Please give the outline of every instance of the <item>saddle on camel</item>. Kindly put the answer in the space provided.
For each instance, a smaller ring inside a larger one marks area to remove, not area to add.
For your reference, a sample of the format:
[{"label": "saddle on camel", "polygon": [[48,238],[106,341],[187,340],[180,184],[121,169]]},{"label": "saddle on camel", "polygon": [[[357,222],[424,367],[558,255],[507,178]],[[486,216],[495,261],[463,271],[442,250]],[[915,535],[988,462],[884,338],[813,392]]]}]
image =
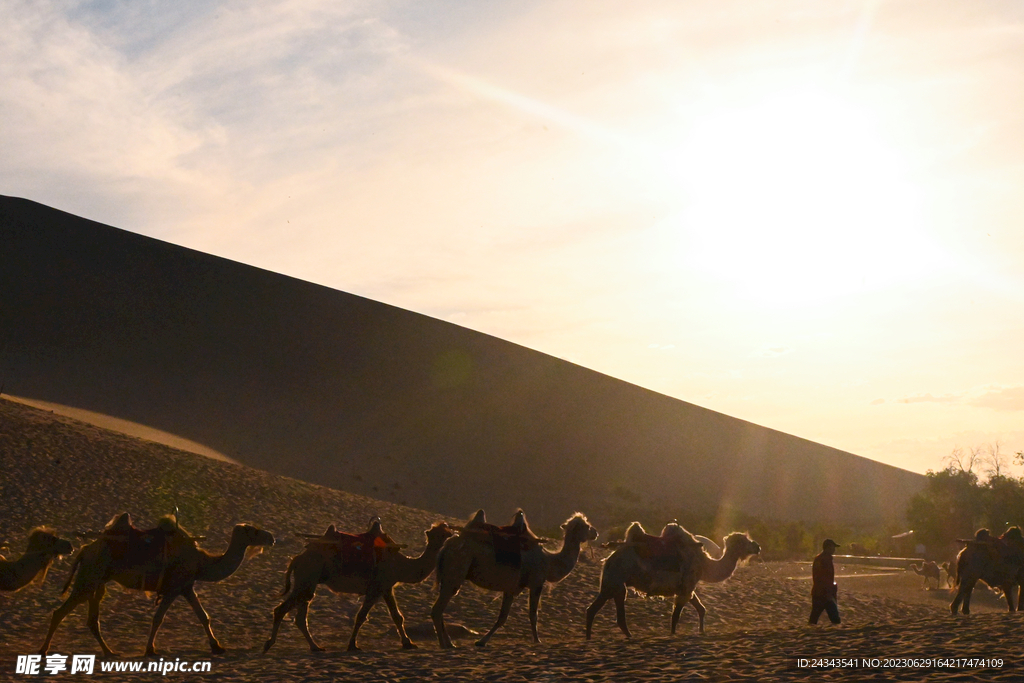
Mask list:
[{"label": "saddle on camel", "polygon": [[132,588],[160,591],[169,558],[175,545],[182,543],[190,543],[194,545],[194,540],[180,532],[176,516],[172,514],[160,519],[156,527],[149,529],[140,529],[133,524],[130,513],[125,512],[110,521],[99,536],[107,542],[115,566],[127,568],[140,566],[139,585]]},{"label": "saddle on camel", "polygon": [[702,548],[702,544],[675,522],[666,525],[659,536],[648,534],[638,522],[633,522],[627,529],[624,542],[605,544],[609,546],[632,546],[640,559],[648,563],[652,571],[677,573],[681,571],[685,548]]},{"label": "saddle on camel", "polygon": [[309,546],[316,546],[332,554],[334,564],[339,568],[343,567],[347,572],[371,573],[377,563],[381,561],[387,552],[393,552],[405,546],[395,543],[391,537],[383,531],[380,517],[372,517],[368,530],[361,534],[353,534],[337,531],[333,524],[329,526],[322,536],[316,537],[310,542]]},{"label": "saddle on camel", "polygon": [[968,545],[974,545],[986,549],[990,558],[995,565],[1001,568],[1001,573],[1014,574],[1024,565],[1024,535],[1018,526],[1011,527],[999,537],[993,537],[987,528],[978,529],[974,539],[958,539],[958,541]]},{"label": "saddle on camel", "polygon": [[517,510],[510,525],[498,526],[486,522],[484,511],[480,508],[460,532],[479,541],[489,542],[493,547],[497,563],[519,569],[522,562],[522,553],[537,547],[549,540],[535,535],[529,527],[522,509]]}]

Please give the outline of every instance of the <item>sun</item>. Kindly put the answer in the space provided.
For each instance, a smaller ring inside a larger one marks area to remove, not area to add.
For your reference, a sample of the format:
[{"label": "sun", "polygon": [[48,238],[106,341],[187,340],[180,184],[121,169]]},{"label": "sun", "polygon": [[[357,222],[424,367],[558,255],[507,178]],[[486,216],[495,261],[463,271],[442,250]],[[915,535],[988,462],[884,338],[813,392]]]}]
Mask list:
[{"label": "sun", "polygon": [[922,231],[920,191],[911,179],[905,159],[877,132],[871,112],[824,91],[805,90],[779,93],[746,106],[717,109],[698,119],[664,166],[684,205],[674,219],[683,255],[679,266],[695,270],[734,289],[736,293],[766,304],[793,305],[879,288],[916,276],[933,265],[935,255]]}]

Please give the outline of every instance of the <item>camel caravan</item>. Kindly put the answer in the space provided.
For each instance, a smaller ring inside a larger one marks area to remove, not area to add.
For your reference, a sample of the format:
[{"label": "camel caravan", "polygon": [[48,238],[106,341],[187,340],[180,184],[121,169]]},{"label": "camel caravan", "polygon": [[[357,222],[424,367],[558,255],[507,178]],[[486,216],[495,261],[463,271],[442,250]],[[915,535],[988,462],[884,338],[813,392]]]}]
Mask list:
[{"label": "camel caravan", "polygon": [[[433,575],[437,593],[427,626],[443,649],[454,647],[453,638],[477,632],[445,622],[445,610],[465,582],[502,595],[495,624],[475,644],[482,648],[505,623],[517,595],[528,591],[532,639],[539,644],[539,615],[542,595],[549,584],[559,583],[573,571],[586,544],[595,542],[599,534],[582,513],[575,513],[561,525],[561,540],[536,536],[520,509],[507,527],[488,523],[482,509],[460,527],[440,521],[424,531],[426,546],[418,556],[407,556],[374,516],[364,533],[344,533],[331,525],[321,534],[295,534],[305,539],[305,548],[291,559],[284,571],[281,601],[272,611],[271,634],[262,647],[265,653],[275,644],[283,618],[295,611],[295,623],[313,653],[323,651],[309,631],[308,610],[318,586],[324,585],[332,592],[362,596],[362,604],[355,617],[347,648],[356,651],[359,632],[373,606],[383,599],[403,648],[417,648],[409,635],[393,589],[400,583],[417,584]],[[206,634],[213,655],[226,652],[212,631],[211,620],[195,591],[196,582],[218,582],[234,574],[250,556],[275,544],[272,533],[248,524],[235,525],[227,549],[217,554],[199,546],[204,537],[191,535],[179,525],[176,510],[149,529],[137,528],[128,512],[117,515],[100,531],[78,534],[91,540],[75,554],[61,594],[68,596],[53,612],[39,654],[47,655],[61,623],[82,603],[88,603],[86,623],[106,658],[119,656],[106,644],[100,629],[100,607],[110,581],[156,599],[144,655],[157,656],[156,638],[167,611],[179,596],[189,603]],[[605,563],[599,593],[587,613],[586,636],[589,640],[595,615],[610,597],[617,603],[620,627],[628,638],[623,603],[628,586],[641,594],[675,596],[676,606],[671,625],[674,634],[682,604],[691,603],[698,613],[703,634],[705,609],[694,592],[699,581],[714,582],[726,580],[741,561],[760,552],[760,547],[745,534],[730,534],[723,543],[724,551],[709,539],[694,536],[675,523],[667,525],[660,536],[647,535],[635,522],[622,543],[604,545],[617,547]],[[57,537],[50,529],[32,531],[26,552],[16,561],[0,560],[0,590],[15,591],[33,583],[41,584],[53,560],[74,553],[71,542]]]},{"label": "camel caravan", "polygon": [[[323,651],[309,631],[308,607],[321,584],[332,592],[363,596],[348,642],[348,650],[358,650],[357,637],[371,610],[380,600],[386,604],[403,649],[415,648],[395,595],[396,585],[421,583],[433,574],[436,592],[427,632],[416,630],[417,635],[436,636],[440,648],[454,648],[453,637],[477,633],[445,622],[445,610],[466,581],[501,596],[497,619],[475,644],[483,648],[506,621],[516,596],[527,591],[532,642],[540,643],[539,614],[544,589],[566,578],[575,569],[584,546],[595,542],[599,534],[582,513],[575,513],[561,525],[561,540],[536,536],[520,509],[507,527],[488,523],[482,509],[460,527],[440,521],[424,531],[425,547],[418,556],[407,556],[374,516],[364,533],[344,533],[331,525],[321,534],[295,534],[306,540],[303,550],[292,558],[284,570],[280,603],[272,610],[271,634],[262,647],[265,653],[275,644],[283,618],[295,611],[295,623],[313,653]],[[168,608],[180,596],[188,602],[205,631],[212,654],[224,653],[194,587],[197,582],[218,582],[234,574],[249,557],[276,543],[273,534],[250,524],[237,524],[223,553],[209,552],[198,545],[205,537],[191,535],[178,524],[176,510],[151,529],[138,529],[127,512],[116,516],[99,532],[78,534],[92,539],[75,554],[61,594],[68,596],[53,613],[39,653],[47,655],[61,622],[80,604],[88,603],[86,624],[106,657],[117,657],[104,641],[100,627],[100,606],[110,581],[156,598],[146,647],[145,656],[157,656],[156,638]],[[612,551],[603,563],[597,594],[586,611],[584,637],[591,640],[595,618],[610,599],[616,604],[616,622],[625,637],[631,637],[624,604],[630,588],[638,595],[673,599],[670,632],[675,635],[682,610],[689,603],[697,613],[699,634],[704,634],[706,609],[697,594],[698,584],[725,582],[744,561],[760,556],[760,545],[743,532],[726,535],[721,544],[693,534],[672,521],[656,536],[647,533],[637,521],[628,526],[623,540],[601,545]],[[966,540],[954,564],[943,564],[955,592],[950,612],[970,614],[971,593],[979,580],[1003,593],[1010,611],[1017,611],[1020,588],[1024,580],[1024,536],[1016,526],[997,538],[984,529]],[[47,528],[31,531],[25,552],[16,560],[0,559],[0,591],[15,591],[43,582],[54,560],[74,553],[72,544]],[[907,567],[928,581],[940,582],[940,565],[930,562]]]}]

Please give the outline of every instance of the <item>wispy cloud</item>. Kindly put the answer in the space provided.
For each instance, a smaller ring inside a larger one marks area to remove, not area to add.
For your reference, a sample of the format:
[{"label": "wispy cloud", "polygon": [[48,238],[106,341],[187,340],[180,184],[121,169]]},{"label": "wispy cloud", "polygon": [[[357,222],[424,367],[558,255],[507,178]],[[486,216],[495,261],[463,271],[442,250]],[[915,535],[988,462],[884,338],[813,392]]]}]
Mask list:
[{"label": "wispy cloud", "polygon": [[[967,406],[990,409],[998,411],[1024,411],[1024,386],[987,386],[962,392],[936,395],[929,393],[911,395],[896,399],[892,402],[904,404],[935,403]],[[878,399],[871,401],[873,405],[884,403],[886,399]]]},{"label": "wispy cloud", "polygon": [[919,394],[896,399],[895,402],[904,404],[927,403],[956,403],[962,401],[962,395],[950,394],[935,396],[929,393],[924,394]]},{"label": "wispy cloud", "polygon": [[773,358],[789,354],[793,352],[792,348],[784,346],[770,346],[759,349],[752,355],[756,357]]},{"label": "wispy cloud", "polygon": [[993,388],[969,400],[970,405],[1004,411],[1024,411],[1024,386],[1016,386],[1014,387],[1003,387]]}]

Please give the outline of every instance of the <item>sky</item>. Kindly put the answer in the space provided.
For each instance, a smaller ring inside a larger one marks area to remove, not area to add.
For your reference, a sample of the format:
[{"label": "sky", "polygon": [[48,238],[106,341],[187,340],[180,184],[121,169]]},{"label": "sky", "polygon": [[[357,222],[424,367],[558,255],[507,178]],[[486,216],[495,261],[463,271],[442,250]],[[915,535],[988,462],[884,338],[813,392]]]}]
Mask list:
[{"label": "sky", "polygon": [[940,469],[951,450],[997,447],[1007,457],[1024,448],[1024,66],[1024,3],[962,0],[542,2],[133,1],[0,0],[0,194],[24,197],[110,225],[416,311],[503,338],[695,404],[910,470]]}]

